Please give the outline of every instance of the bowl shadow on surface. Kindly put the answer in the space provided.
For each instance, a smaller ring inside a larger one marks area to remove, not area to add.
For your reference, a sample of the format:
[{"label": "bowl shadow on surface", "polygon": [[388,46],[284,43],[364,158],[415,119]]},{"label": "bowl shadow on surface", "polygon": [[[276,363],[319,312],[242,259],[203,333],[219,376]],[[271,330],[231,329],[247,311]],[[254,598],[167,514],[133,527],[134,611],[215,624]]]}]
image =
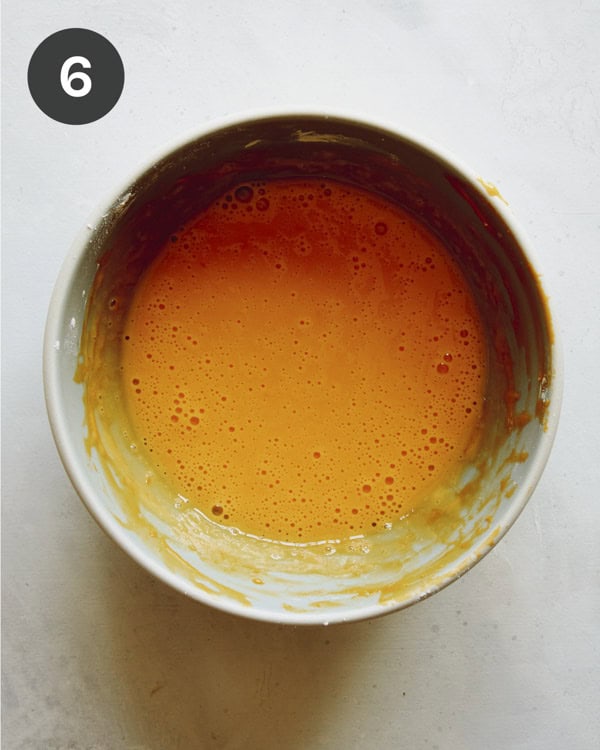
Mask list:
[{"label": "bowl shadow on surface", "polygon": [[143,748],[268,748],[272,747],[301,748],[309,746],[309,737],[319,737],[319,722],[325,721],[346,693],[340,680],[347,682],[362,663],[360,652],[366,642],[358,631],[367,628],[370,622],[324,627],[269,624],[229,615],[193,601],[153,578],[117,548],[113,546],[110,582],[106,582],[107,626],[113,630],[109,640],[114,668],[128,705],[124,714],[128,732]]},{"label": "bowl shadow on surface", "polygon": [[[506,621],[506,606],[519,588],[518,577],[502,554],[490,556],[484,568],[470,574],[466,586],[460,581],[421,604],[375,620],[324,627],[271,625],[229,615],[192,601],[148,575],[115,546],[110,544],[106,590],[106,620],[110,661],[122,702],[120,709],[124,747],[130,750],[262,750],[368,746],[372,740],[362,730],[377,723],[383,733],[379,738],[391,747],[432,741],[434,749],[444,727],[451,730],[458,745],[463,732],[482,739],[491,728],[467,715],[458,720],[455,713],[464,703],[487,706],[499,699],[506,711],[514,710],[520,700],[535,701],[537,681],[528,678],[524,648],[530,649],[530,622],[523,622],[515,632]],[[517,681],[509,656],[516,648],[514,632],[523,633],[524,663]],[[505,580],[500,591],[490,595],[490,575]],[[498,732],[507,733],[501,713],[497,716]],[[390,714],[396,716],[397,726],[390,725]]]}]

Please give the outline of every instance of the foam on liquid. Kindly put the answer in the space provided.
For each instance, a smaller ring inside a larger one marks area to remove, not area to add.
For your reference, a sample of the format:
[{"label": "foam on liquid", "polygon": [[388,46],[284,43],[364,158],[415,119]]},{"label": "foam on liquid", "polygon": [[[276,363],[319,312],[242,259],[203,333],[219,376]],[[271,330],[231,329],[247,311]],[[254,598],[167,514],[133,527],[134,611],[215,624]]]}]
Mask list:
[{"label": "foam on liquid", "polygon": [[210,519],[250,534],[291,543],[348,537],[384,529],[418,507],[423,498],[474,451],[481,419],[486,372],[486,347],[483,326],[467,283],[442,243],[411,216],[380,197],[340,183],[311,179],[245,183],[227,193],[171,237],[136,287],[126,321],[121,350],[122,383],[130,419],[151,463],[181,496]]}]

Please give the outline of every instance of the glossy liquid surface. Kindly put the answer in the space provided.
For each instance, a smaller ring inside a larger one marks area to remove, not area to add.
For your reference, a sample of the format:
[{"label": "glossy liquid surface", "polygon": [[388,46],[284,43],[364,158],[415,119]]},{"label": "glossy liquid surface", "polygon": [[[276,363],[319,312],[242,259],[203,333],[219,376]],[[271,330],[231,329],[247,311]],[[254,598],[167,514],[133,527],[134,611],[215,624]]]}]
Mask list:
[{"label": "glossy liquid surface", "polygon": [[427,493],[470,457],[476,448],[486,380],[486,343],[483,326],[467,283],[442,243],[411,216],[383,199],[344,184],[314,179],[245,183],[228,192],[170,239],[135,288],[122,340],[121,365],[126,405],[139,442],[154,467],[186,502],[214,521],[252,535],[294,543],[349,537],[388,528],[417,507]]}]

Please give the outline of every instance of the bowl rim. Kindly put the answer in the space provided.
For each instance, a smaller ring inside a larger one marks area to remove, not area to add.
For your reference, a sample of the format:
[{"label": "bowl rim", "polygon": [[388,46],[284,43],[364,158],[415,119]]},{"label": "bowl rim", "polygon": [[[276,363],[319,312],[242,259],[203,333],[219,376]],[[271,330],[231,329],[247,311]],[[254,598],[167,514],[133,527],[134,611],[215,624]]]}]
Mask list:
[{"label": "bowl rim", "polygon": [[[143,568],[168,586],[193,599],[224,612],[263,622],[297,625],[324,625],[370,619],[405,608],[438,592],[462,576],[498,544],[522,512],[539,481],[548,460],[557,431],[562,401],[564,381],[563,348],[556,325],[546,279],[542,285],[538,258],[522,228],[503,198],[488,191],[489,185],[476,172],[439,144],[400,125],[377,117],[366,117],[361,113],[329,108],[297,109],[286,107],[272,107],[241,111],[208,121],[166,143],[133,169],[119,187],[98,204],[74,239],[60,267],[50,300],[44,333],[43,350],[43,375],[44,397],[52,434],[63,466],[75,490],[91,515],[107,535]],[[345,121],[401,139],[457,172],[500,216],[512,233],[516,243],[536,277],[537,285],[543,298],[548,327],[553,334],[549,346],[552,375],[552,395],[537,449],[524,479],[517,487],[499,525],[493,525],[484,535],[475,552],[459,559],[452,572],[419,593],[413,593],[405,599],[387,604],[361,604],[359,599],[355,607],[307,612],[261,609],[243,604],[221,595],[211,595],[173,571],[132,542],[129,534],[100,500],[87,478],[85,469],[76,458],[75,440],[67,421],[55,342],[60,341],[70,292],[77,284],[79,265],[85,256],[94,230],[106,216],[114,212],[116,206],[125,206],[131,195],[131,187],[158,163],[184,148],[219,131],[257,121],[302,118]]]}]

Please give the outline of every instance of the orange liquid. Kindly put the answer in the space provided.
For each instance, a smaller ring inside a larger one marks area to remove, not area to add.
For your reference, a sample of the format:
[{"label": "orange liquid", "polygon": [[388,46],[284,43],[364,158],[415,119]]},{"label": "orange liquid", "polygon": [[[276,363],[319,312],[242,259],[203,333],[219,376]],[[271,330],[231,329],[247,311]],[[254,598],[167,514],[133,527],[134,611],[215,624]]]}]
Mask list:
[{"label": "orange liquid", "polygon": [[411,216],[382,198],[339,183],[308,179],[247,183],[223,196],[170,239],[138,284],[127,317],[122,348],[122,377],[130,418],[152,464],[184,499],[214,521],[257,536],[293,543],[342,538],[388,527],[416,508],[430,490],[445,479],[474,449],[481,418],[486,371],[486,343],[483,326],[467,283],[442,243]]}]

